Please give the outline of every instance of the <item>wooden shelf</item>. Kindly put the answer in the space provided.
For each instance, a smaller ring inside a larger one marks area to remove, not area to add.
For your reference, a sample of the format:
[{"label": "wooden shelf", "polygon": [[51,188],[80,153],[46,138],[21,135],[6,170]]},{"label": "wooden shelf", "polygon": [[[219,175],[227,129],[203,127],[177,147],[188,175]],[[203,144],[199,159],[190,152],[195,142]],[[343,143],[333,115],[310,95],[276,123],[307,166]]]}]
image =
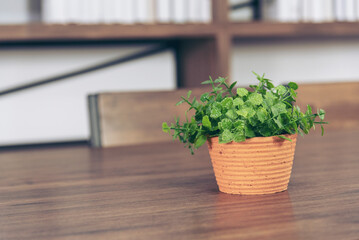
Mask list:
[{"label": "wooden shelf", "polygon": [[226,34],[235,39],[246,38],[260,38],[287,37],[342,37],[359,36],[359,23],[278,23],[252,22],[250,23],[209,24],[183,24],[185,25],[173,24],[143,25],[77,25],[73,24],[69,25],[50,25],[40,24],[18,25],[0,25],[0,43],[19,41],[39,41],[54,40],[58,41],[65,40],[81,40],[85,41],[90,40],[121,40],[136,39],[141,40],[152,39],[211,38],[221,34]]},{"label": "wooden shelf", "polygon": [[295,38],[308,37],[359,37],[359,22],[346,22],[324,23],[284,23],[262,22],[253,22],[251,23],[233,23],[229,24],[229,32],[235,39],[248,38],[262,38],[291,37]]},{"label": "wooden shelf", "polygon": [[101,24],[97,25],[76,25],[74,24],[66,25],[27,24],[29,25],[6,25],[0,26],[0,42],[24,41],[53,40],[61,41],[62,40],[102,40],[113,39],[117,40],[136,39],[167,39],[188,38],[213,37],[217,31],[217,26],[210,24],[189,24],[183,25],[175,24],[139,25],[122,25],[118,24],[110,25]]},{"label": "wooden shelf", "polygon": [[141,41],[152,40],[173,40],[176,53],[178,87],[196,87],[210,75],[214,77],[230,75],[230,53],[233,40],[250,39],[291,38],[320,37],[326,38],[343,37],[359,37],[359,23],[272,23],[266,22],[232,23],[228,22],[228,0],[212,0],[213,6],[213,24],[165,24],[143,25],[122,25],[118,24],[108,25],[78,25],[74,24],[66,25],[55,25],[37,24],[0,26],[0,44],[19,43],[24,44],[32,42],[42,42],[101,41],[111,40],[116,41],[137,40]]}]

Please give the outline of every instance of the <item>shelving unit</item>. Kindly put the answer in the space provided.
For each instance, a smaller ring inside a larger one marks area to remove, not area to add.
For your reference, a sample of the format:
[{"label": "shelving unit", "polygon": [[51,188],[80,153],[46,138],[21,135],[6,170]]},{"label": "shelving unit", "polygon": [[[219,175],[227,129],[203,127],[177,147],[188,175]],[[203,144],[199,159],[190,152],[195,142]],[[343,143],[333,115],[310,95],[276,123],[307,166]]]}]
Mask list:
[{"label": "shelving unit", "polygon": [[192,87],[197,86],[210,75],[215,76],[228,76],[230,72],[230,51],[233,40],[244,39],[289,38],[322,37],[359,37],[359,23],[270,23],[262,22],[240,23],[231,23],[228,19],[228,0],[213,0],[213,22],[209,24],[183,24],[133,25],[51,25],[37,24],[0,26],[0,44],[5,45],[11,43],[50,42],[68,42],[75,41],[92,42],[109,40],[119,42],[136,40],[137,41],[170,41],[176,49],[178,80],[178,87]]}]

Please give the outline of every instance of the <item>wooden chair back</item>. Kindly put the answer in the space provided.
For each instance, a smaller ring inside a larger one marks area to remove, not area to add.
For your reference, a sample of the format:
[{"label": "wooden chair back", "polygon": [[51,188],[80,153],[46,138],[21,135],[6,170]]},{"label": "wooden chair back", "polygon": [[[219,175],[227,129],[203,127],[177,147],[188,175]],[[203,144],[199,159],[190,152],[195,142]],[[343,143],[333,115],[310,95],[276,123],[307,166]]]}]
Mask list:
[{"label": "wooden chair back", "polygon": [[[92,146],[101,147],[109,147],[134,144],[155,142],[168,141],[171,137],[162,131],[162,121],[174,122],[175,116],[179,116],[182,121],[185,117],[184,113],[189,106],[185,103],[179,106],[175,106],[182,96],[186,96],[189,90],[176,90],[174,91],[139,92],[103,93],[89,96],[90,123],[91,127],[91,142]],[[194,89],[191,94],[197,98],[207,89]]]},{"label": "wooden chair back", "polygon": [[322,108],[326,111],[325,121],[329,122],[325,129],[359,129],[359,82],[337,82],[335,83],[302,84],[301,84],[297,90],[298,94],[297,105],[301,107],[302,111],[306,110],[306,105],[309,104],[313,109]]},{"label": "wooden chair back", "polygon": [[[175,91],[140,92],[104,93],[90,96],[89,99],[91,126],[91,141],[93,146],[102,147],[110,147],[124,145],[166,141],[170,139],[168,135],[162,132],[161,127],[163,121],[174,122],[174,116],[178,116],[183,120],[188,104],[183,104],[176,107],[175,104],[179,101],[181,96],[186,96],[188,90],[177,90]],[[307,104],[311,105],[313,109],[322,108],[326,110],[326,119],[330,124],[326,126],[326,129],[359,129],[359,82],[353,82],[349,83],[303,84],[299,86],[297,103],[304,112]],[[194,89],[192,95],[199,97],[204,92],[209,89]]]}]

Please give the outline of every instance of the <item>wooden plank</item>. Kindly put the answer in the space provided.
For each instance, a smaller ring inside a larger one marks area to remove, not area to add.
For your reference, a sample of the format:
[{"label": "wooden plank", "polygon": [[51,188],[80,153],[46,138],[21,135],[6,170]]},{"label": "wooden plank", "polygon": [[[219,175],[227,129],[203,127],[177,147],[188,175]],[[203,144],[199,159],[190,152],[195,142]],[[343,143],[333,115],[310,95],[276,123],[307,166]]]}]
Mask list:
[{"label": "wooden plank", "polygon": [[227,0],[219,0],[221,1],[216,0],[212,0],[212,10],[213,22],[216,23],[224,24],[228,23],[229,19],[229,1]]},{"label": "wooden plank", "polygon": [[162,39],[185,38],[212,37],[219,33],[228,34],[234,38],[238,39],[247,38],[257,38],[261,39],[265,38],[282,37],[359,37],[359,23],[355,22],[327,23],[285,23],[263,22],[235,23],[227,23],[222,13],[221,17],[215,18],[213,24],[166,24],[144,25],[122,25],[118,24],[108,25],[77,25],[73,24],[69,25],[48,25],[42,24],[20,25],[0,25],[0,42],[48,40],[81,40],[85,41],[92,40],[104,40],[108,39],[115,40],[138,39]]},{"label": "wooden plank", "polygon": [[298,140],[292,175],[288,191],[276,194],[259,196],[238,196],[223,194],[218,192],[207,149],[201,148],[193,157],[180,145],[171,143],[153,144],[106,149],[90,149],[86,147],[73,147],[0,152],[0,235],[2,239],[21,240],[64,239],[167,239],[317,239],[356,239],[359,235],[359,187],[358,180],[359,168],[357,138],[359,131],[338,131],[329,133],[325,136],[313,135]]},{"label": "wooden plank", "polygon": [[288,37],[292,38],[311,37],[359,37],[359,23],[357,22],[326,23],[287,23],[265,22],[251,22],[249,23],[232,23],[227,26],[230,33],[236,39],[250,38],[263,39],[267,38]]},{"label": "wooden plank", "polygon": [[189,88],[196,87],[200,87],[202,82],[206,80],[211,76],[212,78],[225,77],[229,77],[230,71],[230,50],[232,45],[230,36],[224,32],[222,34],[218,34],[213,38],[185,40],[180,41],[177,47],[177,67],[179,87],[184,87]]},{"label": "wooden plank", "polygon": [[213,38],[209,38],[205,39],[185,40],[178,42],[177,47],[176,56],[177,60],[177,64],[178,86],[182,88],[184,87],[187,88],[197,87],[201,86],[201,82],[205,81],[211,76],[215,78],[220,75],[220,71],[218,62],[217,57],[218,50],[217,39]]},{"label": "wooden plank", "polygon": [[146,25],[122,25],[118,24],[108,25],[104,25],[100,24],[96,25],[77,25],[73,24],[69,25],[56,25],[35,24],[31,25],[0,25],[0,42],[22,41],[49,40],[102,40],[110,39],[113,40],[140,39],[160,39],[183,38],[203,37],[212,36],[216,33],[216,26],[209,24],[168,24]]},{"label": "wooden plank", "polygon": [[336,83],[300,84],[298,91],[298,99],[297,103],[301,108],[303,112],[306,108],[307,104],[311,105],[314,111],[318,108],[322,108],[326,110],[326,119],[330,124],[325,126],[326,129],[359,129],[359,82],[338,82]]},{"label": "wooden plank", "polygon": [[[179,97],[187,95],[188,90],[179,90],[175,91],[149,92],[103,93],[98,95],[98,99],[99,131],[101,135],[101,146],[106,147],[153,142],[165,141],[169,139],[169,135],[162,132],[162,121],[174,122],[175,116],[179,116],[182,122],[185,118],[185,113],[188,108],[188,104],[183,104],[177,107],[175,105],[181,98]],[[193,89],[192,96],[197,96],[197,100],[201,93],[207,89]],[[187,115],[190,117],[191,113]]]}]

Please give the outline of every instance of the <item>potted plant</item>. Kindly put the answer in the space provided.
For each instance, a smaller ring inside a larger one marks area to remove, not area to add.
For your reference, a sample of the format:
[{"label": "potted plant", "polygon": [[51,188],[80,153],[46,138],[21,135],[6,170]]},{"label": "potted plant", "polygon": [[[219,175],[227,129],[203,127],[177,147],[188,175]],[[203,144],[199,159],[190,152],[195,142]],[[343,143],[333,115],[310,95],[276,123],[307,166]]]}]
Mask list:
[{"label": "potted plant", "polygon": [[187,112],[193,110],[195,114],[181,124],[178,117],[175,122],[169,125],[165,121],[162,125],[162,130],[182,142],[193,153],[193,149],[196,149],[207,143],[217,183],[220,191],[233,194],[267,194],[283,191],[287,189],[292,167],[297,137],[297,134],[308,134],[310,129],[320,124],[323,136],[324,131],[323,127],[325,112],[321,109],[314,113],[308,104],[306,111],[302,113],[298,106],[294,106],[298,85],[292,81],[286,86],[280,85],[275,87],[269,79],[254,73],[259,81],[258,85],[250,85],[250,92],[245,88],[234,89],[236,82],[229,85],[224,77],[214,80],[210,79],[201,83],[211,85],[212,90],[201,95],[199,99],[191,98],[191,91],[176,104],[188,103],[189,107]]}]

